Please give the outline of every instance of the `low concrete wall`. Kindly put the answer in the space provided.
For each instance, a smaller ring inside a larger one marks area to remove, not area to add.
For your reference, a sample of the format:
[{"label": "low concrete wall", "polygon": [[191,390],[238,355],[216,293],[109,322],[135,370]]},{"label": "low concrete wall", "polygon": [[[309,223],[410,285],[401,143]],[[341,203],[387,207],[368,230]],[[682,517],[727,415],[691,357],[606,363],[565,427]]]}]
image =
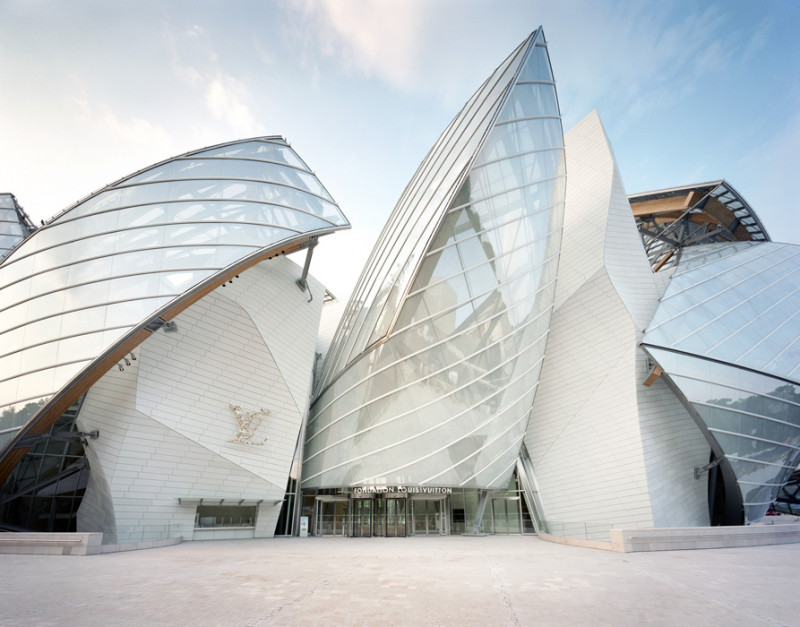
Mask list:
[{"label": "low concrete wall", "polygon": [[172,538],[159,540],[143,541],[128,543],[102,545],[99,552],[102,554],[120,552],[142,550],[165,547],[175,545],[182,542],[182,537]]},{"label": "low concrete wall", "polygon": [[612,529],[610,533],[612,550],[625,552],[700,549],[738,547],[800,543],[800,524],[776,524],[774,525],[758,525],[727,527],[701,527],[630,529]]},{"label": "low concrete wall", "polygon": [[84,533],[61,533],[9,532],[0,534],[0,554],[62,555],[91,555],[156,548],[174,545],[182,542],[182,538],[175,538],[119,544],[102,545],[103,533],[98,532]]},{"label": "low concrete wall", "polygon": [[544,540],[555,543],[586,548],[591,548],[603,550],[613,551],[617,550],[611,542],[596,540],[592,540],[552,535],[540,532],[537,536]]},{"label": "low concrete wall", "polygon": [[46,533],[24,532],[9,532],[0,534],[0,553],[11,554],[66,555],[93,555],[99,553],[102,542],[103,533]]}]

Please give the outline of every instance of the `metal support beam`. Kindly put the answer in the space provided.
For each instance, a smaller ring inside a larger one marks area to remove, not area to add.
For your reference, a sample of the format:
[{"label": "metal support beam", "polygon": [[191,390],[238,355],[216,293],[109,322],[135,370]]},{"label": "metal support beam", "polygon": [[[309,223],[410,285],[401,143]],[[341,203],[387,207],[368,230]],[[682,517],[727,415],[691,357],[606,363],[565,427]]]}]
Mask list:
[{"label": "metal support beam", "polygon": [[486,535],[481,530],[481,525],[488,499],[489,493],[487,490],[479,490],[479,499],[477,505],[474,522],[473,523],[473,530],[465,535],[470,535],[477,536]]},{"label": "metal support beam", "polygon": [[303,292],[307,290],[307,278],[314,249],[318,242],[318,236],[312,236],[305,245],[304,247],[307,248],[307,253],[302,273],[301,278],[297,280],[297,284]]},{"label": "metal support beam", "polygon": [[720,457],[706,465],[702,467],[694,467],[694,477],[697,481],[703,473],[712,469],[718,466],[724,458]]}]

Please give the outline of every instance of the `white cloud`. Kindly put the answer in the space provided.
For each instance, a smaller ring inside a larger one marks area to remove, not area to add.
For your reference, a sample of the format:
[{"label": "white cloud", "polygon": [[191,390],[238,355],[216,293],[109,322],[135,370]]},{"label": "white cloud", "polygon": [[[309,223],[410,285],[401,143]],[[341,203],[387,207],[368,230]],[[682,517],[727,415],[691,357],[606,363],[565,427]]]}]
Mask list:
[{"label": "white cloud", "polygon": [[219,72],[214,78],[205,81],[205,102],[211,113],[218,119],[224,120],[240,137],[264,134],[264,129],[262,125],[256,122],[255,118],[249,108],[244,101],[247,97],[247,90],[241,83],[231,76]]},{"label": "white cloud", "polygon": [[395,87],[406,91],[411,90],[418,79],[423,56],[422,40],[426,37],[431,3],[414,0],[402,2],[375,2],[371,0],[296,0],[293,5],[302,15],[303,21],[295,27],[305,32],[298,35],[303,42],[307,65],[312,65],[315,52],[338,59],[347,71],[355,71],[369,77],[373,76],[385,81]]}]

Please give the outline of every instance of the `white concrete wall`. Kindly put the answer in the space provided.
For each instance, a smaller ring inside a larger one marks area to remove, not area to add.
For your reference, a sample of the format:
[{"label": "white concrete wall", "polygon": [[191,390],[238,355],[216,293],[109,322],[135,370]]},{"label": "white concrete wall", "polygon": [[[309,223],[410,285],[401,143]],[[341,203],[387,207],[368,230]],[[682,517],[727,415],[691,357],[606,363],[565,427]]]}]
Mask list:
[{"label": "white concrete wall", "polygon": [[661,380],[649,388],[642,385],[648,374],[646,355],[638,346],[673,271],[653,275],[643,249],[621,179],[599,118],[595,111],[566,134],[568,184],[564,231],[554,315],[543,371],[526,439],[547,520],[557,523],[550,530],[555,534],[600,538],[608,527],[690,526],[708,524],[706,481],[693,479],[693,468],[707,463],[710,448],[687,412]]},{"label": "white concrete wall", "polygon": [[[708,475],[704,474],[698,479],[694,479],[694,468],[704,466],[709,462],[710,446],[692,418],[681,403],[660,378],[649,388],[640,385],[639,396],[639,413],[655,527],[684,527],[709,525],[707,486]],[[644,363],[647,359],[641,353],[641,359]]]},{"label": "white concrete wall", "polygon": [[[307,409],[315,342],[324,289],[310,278],[313,300],[295,284],[301,268],[283,257],[257,265],[226,286],[205,297],[176,318],[177,332],[158,331],[139,347],[136,360],[122,372],[113,367],[89,392],[77,420],[81,430],[100,430],[100,438],[89,442],[89,460],[98,488],[89,490],[78,517],[78,527],[115,533],[117,542],[134,541],[137,533],[153,533],[172,524],[171,534],[192,538],[195,507],[179,507],[178,498],[261,499],[254,536],[272,536],[285,489],[300,425]],[[267,441],[261,447],[233,442],[239,426],[229,404],[241,405],[246,412],[264,408],[271,412],[254,434],[253,442]],[[107,502],[113,502],[113,521]]]},{"label": "white concrete wall", "polygon": [[612,154],[597,113],[591,114],[566,134],[567,190],[563,239],[554,312],[544,365],[525,442],[532,461],[545,514],[553,533],[606,539],[610,526],[645,527],[654,525],[638,418],[637,383],[643,379],[637,369],[637,341],[645,324],[647,300],[657,303],[657,294]]}]

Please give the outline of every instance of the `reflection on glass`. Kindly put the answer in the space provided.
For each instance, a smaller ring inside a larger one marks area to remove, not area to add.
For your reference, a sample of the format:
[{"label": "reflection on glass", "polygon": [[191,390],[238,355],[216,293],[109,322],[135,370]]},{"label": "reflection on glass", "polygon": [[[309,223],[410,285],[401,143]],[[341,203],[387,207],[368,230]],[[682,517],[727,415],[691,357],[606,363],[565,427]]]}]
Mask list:
[{"label": "reflection on glass", "polygon": [[[308,423],[303,482],[308,487],[380,482],[489,487],[506,484],[514,467],[536,387],[548,328],[559,247],[564,185],[561,128],[552,84],[514,83],[512,68],[502,68],[487,83],[501,122],[492,128],[474,126],[473,133],[482,133],[471,171],[441,171],[452,162],[423,163],[406,193],[412,195],[416,181],[434,181],[440,188],[419,192],[433,199],[442,187],[461,179],[450,200],[434,209],[427,203],[414,216],[404,215],[409,230],[395,232],[409,245],[379,244],[326,360],[323,390],[316,400]],[[447,130],[434,150],[455,153],[477,143],[471,138],[451,136]],[[516,63],[540,62],[544,47],[535,53],[531,45],[514,56]],[[508,98],[493,86],[504,77]],[[492,110],[474,102],[476,113]],[[419,234],[435,229],[419,243]],[[427,524],[427,513],[414,524]],[[557,117],[536,117],[542,111]],[[402,198],[396,213],[406,209]],[[461,115],[471,112],[469,103]],[[352,359],[367,346],[360,358]]]},{"label": "reflection on glass", "polygon": [[783,485],[800,462],[800,386],[765,375],[742,369],[664,350],[648,347],[649,351],[689,402],[706,427],[713,441],[729,461],[738,481],[749,522],[760,519]]},{"label": "reflection on glass", "polygon": [[68,210],[37,231],[0,266],[0,400],[16,408],[30,400],[55,394],[75,375],[139,324],[145,324],[159,309],[197,287],[201,281],[253,253],[306,237],[310,233],[348,227],[347,221],[319,181],[282,138],[268,137],[199,150],[154,166],[106,188]]}]

